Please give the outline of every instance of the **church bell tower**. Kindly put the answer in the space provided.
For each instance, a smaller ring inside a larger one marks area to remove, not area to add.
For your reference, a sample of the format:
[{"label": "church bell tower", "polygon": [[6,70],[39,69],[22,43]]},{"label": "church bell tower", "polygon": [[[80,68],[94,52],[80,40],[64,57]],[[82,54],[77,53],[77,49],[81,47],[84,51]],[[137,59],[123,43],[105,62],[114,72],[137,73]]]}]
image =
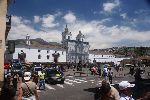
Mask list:
[{"label": "church bell tower", "polygon": [[30,45],[31,44],[30,41],[30,37],[27,33],[26,38],[26,45]]},{"label": "church bell tower", "polygon": [[67,26],[67,24],[63,33],[62,31],[62,41],[61,41],[64,46],[66,46],[66,44],[67,40],[71,40],[72,36],[71,31],[70,33]]}]

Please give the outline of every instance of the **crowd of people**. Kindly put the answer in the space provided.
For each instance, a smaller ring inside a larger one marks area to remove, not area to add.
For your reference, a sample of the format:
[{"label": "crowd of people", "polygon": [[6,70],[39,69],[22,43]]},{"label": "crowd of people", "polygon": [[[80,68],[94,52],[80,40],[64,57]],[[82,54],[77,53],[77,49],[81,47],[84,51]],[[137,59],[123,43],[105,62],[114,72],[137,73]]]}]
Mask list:
[{"label": "crowd of people", "polygon": [[150,100],[150,92],[146,92],[144,95],[139,98],[138,99],[133,97],[133,95],[135,91],[133,91],[134,89],[135,84],[132,84],[127,81],[122,81],[115,86],[110,85],[110,83],[108,81],[104,80],[103,79],[102,84],[99,90],[97,91],[96,92],[95,96],[95,100]]},{"label": "crowd of people", "polygon": [[[10,75],[6,76],[0,97],[0,100],[15,100],[16,92],[17,90],[18,92],[18,100],[39,100],[39,95],[37,91],[39,89],[45,90],[45,72],[43,71],[39,72],[39,73],[35,71],[36,72],[31,73],[31,71],[27,70],[26,70],[23,75],[22,79],[20,79],[18,74],[15,72],[14,71],[10,77]],[[103,77],[102,85],[99,91],[97,91],[97,100],[135,100],[138,98],[135,99],[133,91],[134,92],[135,92],[138,86],[137,86],[134,84],[132,84],[127,81],[123,81],[119,83],[117,87],[116,86],[112,86],[113,71],[111,67],[108,65],[104,65],[103,68],[96,66],[92,66],[90,69],[92,75],[98,75],[102,77]],[[140,69],[136,69],[135,72],[134,77],[135,75],[135,81],[138,82],[139,82],[141,78],[140,73]],[[138,97],[139,99],[137,100],[150,100],[150,92],[147,92],[147,93],[142,96],[144,97]],[[78,70],[82,70],[81,64],[78,64],[77,69]],[[56,68],[57,69],[61,71],[64,69],[59,66],[55,66]],[[130,68],[130,74],[133,75],[133,68]],[[47,68],[49,67],[45,67],[45,69]],[[122,69],[121,69],[119,70],[124,70]]]},{"label": "crowd of people", "polygon": [[20,76],[19,76],[17,72],[13,72],[11,75],[7,75],[7,77],[5,74],[3,86],[0,94],[0,100],[39,100],[39,96],[37,90],[40,89],[40,91],[42,86],[44,91],[45,89],[45,74],[43,70],[42,71],[38,73],[39,72],[35,72],[31,73],[31,71],[26,70],[21,78]]},{"label": "crowd of people", "polygon": [[[110,83],[111,84],[112,84],[113,72],[112,68],[110,67],[108,67],[108,65],[104,65],[103,68],[102,68],[98,66],[94,66],[90,68],[91,74],[95,76],[95,75],[99,75],[99,76],[104,78],[106,81],[108,79]],[[111,65],[109,65],[109,66],[110,66]]]},{"label": "crowd of people", "polygon": [[31,66],[26,67],[24,70],[24,72],[22,76],[19,76],[17,72],[11,72],[11,74],[7,74],[7,72],[4,76],[4,82],[2,90],[0,94],[0,100],[16,100],[16,96],[17,96],[17,100],[39,100],[39,96],[37,90],[42,90],[46,91],[45,82],[45,77],[46,75],[45,70],[49,68],[52,68],[58,70],[62,75],[63,73],[64,68],[61,68],[63,67],[56,65],[58,66],[54,66],[54,65],[50,67],[46,66],[42,66],[40,63],[41,70],[39,71],[33,70]]}]

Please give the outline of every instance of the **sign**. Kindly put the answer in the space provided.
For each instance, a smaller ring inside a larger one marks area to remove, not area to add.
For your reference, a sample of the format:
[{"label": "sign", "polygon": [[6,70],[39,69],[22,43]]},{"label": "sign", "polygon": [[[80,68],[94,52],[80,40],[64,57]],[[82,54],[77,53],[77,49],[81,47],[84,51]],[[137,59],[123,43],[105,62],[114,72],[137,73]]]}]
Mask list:
[{"label": "sign", "polygon": [[0,40],[0,50],[2,47],[2,40]]}]

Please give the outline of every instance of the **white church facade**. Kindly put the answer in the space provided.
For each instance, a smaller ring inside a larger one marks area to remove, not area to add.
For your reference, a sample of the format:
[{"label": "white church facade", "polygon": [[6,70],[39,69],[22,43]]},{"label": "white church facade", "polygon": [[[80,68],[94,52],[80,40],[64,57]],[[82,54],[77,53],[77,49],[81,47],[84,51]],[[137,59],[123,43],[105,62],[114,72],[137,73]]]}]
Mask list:
[{"label": "white church facade", "polygon": [[43,47],[38,46],[38,47],[22,45],[18,45],[17,47],[16,45],[15,52],[13,55],[13,59],[18,59],[18,53],[22,52],[20,51],[22,50],[25,54],[26,52],[26,56],[25,61],[28,62],[39,62],[43,63],[50,62],[54,62],[54,58],[53,55],[55,52],[59,53],[58,62],[66,62],[66,53],[65,49],[61,48],[57,48]]},{"label": "white church facade", "polygon": [[72,36],[71,31],[70,33],[67,27],[67,24],[66,27],[64,31],[63,33],[62,31],[62,44],[65,49],[66,47],[66,55],[67,53],[66,57],[66,61],[70,63],[79,63],[79,61],[83,63],[84,63],[88,62],[89,56],[89,49],[90,47],[89,42],[85,42],[85,37],[81,32],[80,30],[78,34],[79,35],[77,35],[75,40],[72,39]]},{"label": "white church facade", "polygon": [[63,45],[35,45],[31,44],[30,37],[28,34],[26,37],[26,44],[22,45],[23,44],[19,45],[16,45],[15,48],[15,53],[13,55],[13,59],[17,59],[19,58],[18,55],[22,50],[26,55],[25,61],[28,62],[39,62],[41,63],[54,62],[54,58],[53,55],[54,53],[58,53],[59,54],[58,61],[59,62],[66,62],[66,50],[61,46]]}]

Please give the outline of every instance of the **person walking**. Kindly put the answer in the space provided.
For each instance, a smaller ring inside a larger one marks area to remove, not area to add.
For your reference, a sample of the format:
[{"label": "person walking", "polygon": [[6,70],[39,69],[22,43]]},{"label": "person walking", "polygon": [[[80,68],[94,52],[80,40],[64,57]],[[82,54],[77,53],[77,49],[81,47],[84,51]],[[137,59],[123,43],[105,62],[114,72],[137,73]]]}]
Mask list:
[{"label": "person walking", "polygon": [[25,82],[20,83],[19,89],[18,100],[39,100],[39,97],[37,91],[37,87],[35,83],[31,81],[31,72],[25,72],[24,75],[24,80]]},{"label": "person walking", "polygon": [[101,66],[99,64],[98,69],[98,73],[101,78]]},{"label": "person walking", "polygon": [[15,90],[17,91],[17,85],[19,81],[19,74],[18,76],[17,72],[14,72],[12,76],[10,77],[13,78],[12,82]]},{"label": "person walking", "polygon": [[38,72],[34,72],[33,77],[33,82],[37,83],[36,84],[37,86],[38,82]]},{"label": "person walking", "polygon": [[133,64],[130,68],[130,72],[129,72],[131,75],[132,77],[134,73],[134,68]]},{"label": "person walking", "polygon": [[108,69],[107,66],[104,66],[103,73],[104,79],[107,80],[108,73]]},{"label": "person walking", "polygon": [[110,69],[109,67],[108,72],[109,83],[112,84],[112,82],[113,72],[111,68]]},{"label": "person walking", "polygon": [[44,90],[45,90],[45,75],[44,71],[42,71],[38,74],[39,78],[39,91],[41,87],[42,85]]},{"label": "person walking", "polygon": [[94,77],[97,73],[96,66],[93,66],[91,70],[93,76],[94,74]]},{"label": "person walking", "polygon": [[135,98],[139,98],[139,96],[144,92],[141,91],[143,86],[141,85],[143,85],[141,80],[142,80],[140,68],[137,68],[135,71],[134,78],[135,76],[135,86],[133,90],[134,91],[133,94],[134,99]]}]

